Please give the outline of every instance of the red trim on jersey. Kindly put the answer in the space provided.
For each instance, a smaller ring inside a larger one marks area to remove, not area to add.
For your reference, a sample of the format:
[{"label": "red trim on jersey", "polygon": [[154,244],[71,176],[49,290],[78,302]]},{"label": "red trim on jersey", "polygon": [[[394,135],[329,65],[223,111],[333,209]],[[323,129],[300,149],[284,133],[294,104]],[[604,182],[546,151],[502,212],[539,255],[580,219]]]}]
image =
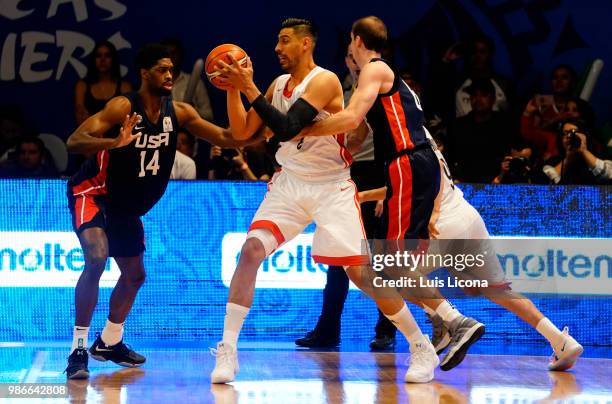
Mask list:
[{"label": "red trim on jersey", "polygon": [[329,257],[325,256],[313,255],[312,257],[315,262],[329,265],[338,266],[350,266],[365,265],[369,264],[369,256],[365,255],[361,255],[340,257]]},{"label": "red trim on jersey", "polygon": [[87,179],[72,187],[73,195],[78,196],[79,194],[102,195],[106,193],[106,183],[107,171],[109,156],[105,149],[97,153],[97,159],[99,170],[98,174],[94,177]]},{"label": "red trim on jersey", "polygon": [[403,239],[406,232],[410,226],[411,215],[412,211],[412,174],[408,156],[404,155],[394,160],[389,166],[389,176],[391,181],[392,191],[392,195],[388,203],[388,218],[387,239],[394,240]]},{"label": "red trim on jersey", "polygon": [[345,145],[345,141],[346,137],[344,133],[340,134],[338,134],[334,136],[336,140],[340,147],[340,155],[345,164],[345,168],[349,167],[352,164],[353,160],[351,153],[346,149]]},{"label": "red trim on jersey", "polygon": [[99,208],[95,202],[93,197],[87,194],[83,194],[76,197],[74,210],[75,214],[75,226],[77,230],[84,224],[92,220],[99,211]]},{"label": "red trim on jersey", "polygon": [[407,127],[405,115],[401,100],[399,90],[390,96],[381,97],[381,101],[385,111],[387,120],[389,124],[397,152],[408,149],[414,148],[414,144],[412,143],[410,133]]},{"label": "red trim on jersey", "polygon": [[273,183],[273,182],[276,178],[281,172],[282,171],[282,167],[281,167],[279,168],[278,168],[267,183],[267,192],[269,192]]},{"label": "red trim on jersey", "polygon": [[357,186],[353,180],[349,179],[348,181],[353,184],[355,188],[354,201],[357,208],[359,218],[361,226],[363,238],[365,240],[367,240],[367,236],[363,222],[362,216],[359,199],[358,194],[358,190]]},{"label": "red trim on jersey", "polygon": [[[290,98],[292,96],[293,90],[293,88],[290,92],[288,89],[289,80],[288,79],[283,89],[283,96],[287,97],[285,98]],[[294,88],[295,90],[295,87]]]},{"label": "red trim on jersey", "polygon": [[274,236],[278,242],[279,246],[285,242],[285,238],[279,228],[274,222],[267,220],[259,220],[252,222],[247,232],[257,229],[265,229],[270,231]]}]

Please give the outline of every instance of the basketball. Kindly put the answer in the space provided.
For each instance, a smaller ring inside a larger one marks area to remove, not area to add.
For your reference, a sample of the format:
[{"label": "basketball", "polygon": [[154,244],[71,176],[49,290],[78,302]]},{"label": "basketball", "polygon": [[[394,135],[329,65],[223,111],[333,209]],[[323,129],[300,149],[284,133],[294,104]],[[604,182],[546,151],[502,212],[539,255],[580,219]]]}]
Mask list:
[{"label": "basketball", "polygon": [[219,73],[215,69],[219,61],[223,61],[228,64],[231,64],[232,62],[229,56],[231,54],[242,66],[246,66],[247,58],[246,52],[238,46],[233,44],[223,44],[214,48],[208,55],[205,62],[205,70],[208,80],[216,87],[223,90],[226,90],[231,87],[231,84],[223,82]]}]

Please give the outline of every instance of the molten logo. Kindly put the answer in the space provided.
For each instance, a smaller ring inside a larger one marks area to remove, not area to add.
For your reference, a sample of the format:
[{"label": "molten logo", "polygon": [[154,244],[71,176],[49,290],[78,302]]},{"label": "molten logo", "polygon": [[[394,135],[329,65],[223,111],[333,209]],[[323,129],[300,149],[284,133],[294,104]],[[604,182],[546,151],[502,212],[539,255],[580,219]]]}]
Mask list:
[{"label": "molten logo", "polygon": [[[311,255],[313,233],[301,234],[286,244],[282,246],[264,260],[259,270],[256,284],[256,288],[323,289],[326,282],[327,265],[315,263]],[[246,239],[246,233],[226,233],[222,242],[222,280],[225,286],[229,287],[233,275],[237,266],[242,245]],[[351,283],[351,288],[355,287]]]},{"label": "molten logo", "polygon": [[[71,232],[0,232],[0,287],[74,287],[84,267],[84,256],[78,240],[75,234]],[[108,261],[100,282],[100,287],[114,287],[121,273],[113,259]]]}]

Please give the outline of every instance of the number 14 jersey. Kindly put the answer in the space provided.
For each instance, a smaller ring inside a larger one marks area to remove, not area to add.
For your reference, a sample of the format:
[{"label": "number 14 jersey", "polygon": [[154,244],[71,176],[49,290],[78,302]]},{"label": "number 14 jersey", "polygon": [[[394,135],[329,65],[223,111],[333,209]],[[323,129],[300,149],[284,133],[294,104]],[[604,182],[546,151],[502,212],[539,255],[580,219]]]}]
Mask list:
[{"label": "number 14 jersey", "polygon": [[[131,112],[142,116],[142,120],[135,126],[133,133],[143,133],[140,137],[128,145],[121,148],[100,151],[84,163],[79,170],[68,182],[68,192],[75,196],[103,196],[108,209],[128,214],[142,216],[154,206],[164,193],[168,183],[176,152],[178,124],[171,97],[161,97],[160,118],[155,122],[150,122],[144,110],[139,94],[133,91],[124,95],[131,103]],[[113,138],[118,135],[120,127],[116,126],[103,137]]]}]

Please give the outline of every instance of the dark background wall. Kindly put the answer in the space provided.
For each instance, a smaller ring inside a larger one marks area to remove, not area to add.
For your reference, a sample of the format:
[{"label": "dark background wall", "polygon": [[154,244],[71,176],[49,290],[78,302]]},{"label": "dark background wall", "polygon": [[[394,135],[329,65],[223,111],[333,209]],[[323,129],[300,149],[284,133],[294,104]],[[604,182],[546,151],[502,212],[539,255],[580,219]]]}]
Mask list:
[{"label": "dark background wall", "polygon": [[[135,50],[145,43],[171,36],[179,37],[186,43],[187,55],[184,70],[188,70],[196,58],[203,57],[216,45],[228,42],[239,44],[250,54],[254,63],[256,81],[263,90],[280,71],[273,50],[280,22],[286,17],[295,16],[311,18],[319,24],[321,32],[315,55],[318,64],[344,74],[343,57],[352,21],[364,15],[376,14],[387,23],[396,53],[396,62],[401,66],[410,66],[419,80],[429,80],[429,64],[439,59],[447,47],[481,30],[494,39],[497,48],[496,67],[500,73],[512,79],[522,100],[536,91],[547,91],[551,67],[561,63],[570,63],[581,74],[595,58],[602,58],[606,64],[592,99],[601,125],[612,117],[611,28],[610,19],[612,2],[597,0],[445,0],[342,2],[314,0],[306,2],[267,1],[253,2],[226,2],[91,0],[3,0],[0,5],[0,104],[15,103],[22,106],[35,129],[65,137],[74,129],[73,90],[76,80],[85,74],[83,62],[97,40],[110,38],[120,49],[120,55],[129,80],[136,82],[132,62]],[[226,120],[223,93],[209,87],[217,121]]]}]

